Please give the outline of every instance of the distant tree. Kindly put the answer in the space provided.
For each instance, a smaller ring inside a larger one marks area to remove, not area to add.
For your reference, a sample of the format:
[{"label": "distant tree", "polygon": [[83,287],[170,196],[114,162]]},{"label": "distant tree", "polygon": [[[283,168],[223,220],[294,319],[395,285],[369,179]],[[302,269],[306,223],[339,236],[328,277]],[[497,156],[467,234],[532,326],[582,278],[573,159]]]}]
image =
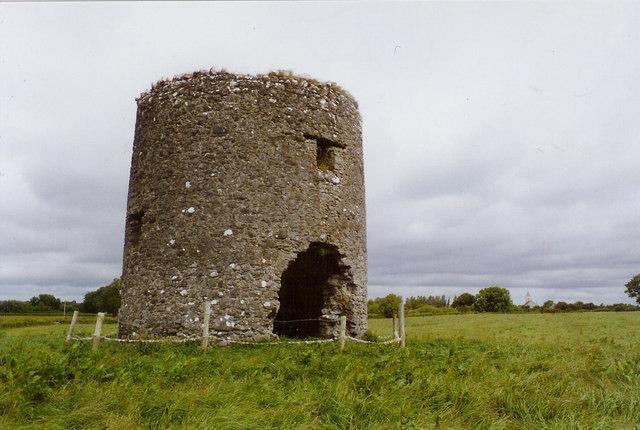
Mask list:
[{"label": "distant tree", "polygon": [[544,302],[542,307],[545,309],[548,309],[553,308],[554,305],[554,301],[552,300],[548,300]]},{"label": "distant tree", "polygon": [[632,298],[635,298],[637,303],[640,303],[640,274],[635,276],[625,285],[626,289],[625,291],[628,296]]},{"label": "distant tree", "polygon": [[33,312],[33,308],[30,301],[7,300],[5,301],[0,301],[0,313],[28,313]]},{"label": "distant tree", "polygon": [[567,303],[563,301],[559,301],[554,305],[554,309],[562,311],[566,311],[569,310],[569,306]]},{"label": "distant tree", "polygon": [[472,307],[474,304],[475,300],[475,296],[469,293],[464,293],[454,298],[453,302],[451,304],[452,307],[457,308]]},{"label": "distant tree", "polygon": [[61,309],[61,300],[50,294],[41,294],[36,297],[32,297],[29,301],[34,311],[53,311]]},{"label": "distant tree", "polygon": [[475,310],[481,312],[509,312],[513,306],[509,291],[507,289],[496,286],[490,286],[479,291],[475,298],[474,307]]},{"label": "distant tree", "polygon": [[383,316],[389,318],[396,314],[399,307],[401,301],[400,297],[394,294],[390,294],[382,298],[380,305],[380,310]]},{"label": "distant tree", "polygon": [[410,297],[406,299],[405,305],[405,309],[410,310],[419,308],[426,304],[436,307],[448,307],[449,303],[445,295],[439,296],[430,296],[424,296]]},{"label": "distant tree", "polygon": [[610,305],[606,305],[606,310],[621,311],[640,311],[640,306],[628,304],[626,303],[618,303]]},{"label": "distant tree", "polygon": [[84,300],[80,307],[83,312],[92,313],[101,312],[105,312],[116,315],[121,304],[121,298],[120,294],[122,286],[121,280],[118,278],[112,281],[109,285],[99,288],[95,291],[87,293],[84,298]]},{"label": "distant tree", "polygon": [[400,297],[394,294],[388,294],[387,296],[380,298],[373,299],[368,301],[368,312],[370,316],[376,316],[390,318],[394,316],[397,312],[401,299]]}]

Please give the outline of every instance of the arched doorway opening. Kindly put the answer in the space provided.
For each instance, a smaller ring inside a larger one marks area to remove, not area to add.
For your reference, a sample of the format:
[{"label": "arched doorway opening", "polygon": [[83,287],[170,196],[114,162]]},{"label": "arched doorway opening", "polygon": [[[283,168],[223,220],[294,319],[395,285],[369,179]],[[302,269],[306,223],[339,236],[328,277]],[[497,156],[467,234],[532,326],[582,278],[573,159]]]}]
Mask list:
[{"label": "arched doorway opening", "polygon": [[349,283],[350,277],[347,266],[341,264],[341,256],[336,246],[330,244],[318,242],[312,242],[307,250],[300,252],[284,271],[281,278],[281,287],[279,291],[280,306],[274,321],[274,333],[283,336],[296,338],[319,337],[330,336],[334,329],[335,319],[330,318],[344,313],[349,303],[336,303],[336,297],[343,296],[338,292]]}]

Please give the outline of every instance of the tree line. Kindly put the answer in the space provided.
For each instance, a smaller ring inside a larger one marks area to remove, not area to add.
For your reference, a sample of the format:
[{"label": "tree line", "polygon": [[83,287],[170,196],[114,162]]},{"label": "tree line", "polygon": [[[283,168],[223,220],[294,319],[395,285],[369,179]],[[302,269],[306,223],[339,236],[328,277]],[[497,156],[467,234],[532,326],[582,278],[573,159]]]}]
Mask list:
[{"label": "tree line", "polygon": [[[640,306],[620,303],[606,305],[602,304],[586,303],[579,301],[572,303],[548,300],[539,306],[514,305],[508,289],[494,286],[481,289],[477,294],[465,293],[455,297],[451,300],[444,295],[438,296],[410,296],[405,302],[405,311],[408,316],[452,314],[471,312],[561,312],[584,311],[633,311],[640,310]],[[76,310],[88,313],[105,312],[116,315],[120,306],[122,282],[118,277],[109,284],[85,295],[83,302],[69,301],[64,302],[50,294],[40,294],[27,301],[7,300],[0,301],[0,313],[51,313]],[[389,294],[384,297],[368,300],[368,313],[370,317],[392,317],[397,311],[401,298],[394,294]],[[625,293],[636,300],[640,305],[640,274],[637,274],[625,286]]]},{"label": "tree line", "polygon": [[[549,299],[540,306],[514,305],[508,289],[495,286],[491,286],[481,289],[477,294],[463,293],[450,300],[444,296],[413,296],[406,299],[405,304],[405,315],[410,316],[452,314],[475,312],[521,313],[530,312],[545,312],[543,313],[598,311],[640,311],[640,306],[623,303],[619,303],[606,305],[602,304],[586,303],[579,301],[572,303],[561,301],[555,302]],[[388,318],[393,317],[397,312],[401,297],[392,293],[382,297],[368,300],[368,311],[369,317]],[[640,274],[636,278],[640,289]],[[640,298],[636,292],[636,297]]]},{"label": "tree line", "polygon": [[41,294],[26,301],[12,300],[6,300],[0,301],[0,313],[57,313],[61,312],[65,309],[68,311],[78,310],[82,312],[89,313],[106,312],[110,314],[117,314],[121,301],[120,293],[122,284],[120,279],[114,279],[110,284],[88,293],[84,296],[84,300],[80,303],[73,301],[63,301],[50,294]]}]

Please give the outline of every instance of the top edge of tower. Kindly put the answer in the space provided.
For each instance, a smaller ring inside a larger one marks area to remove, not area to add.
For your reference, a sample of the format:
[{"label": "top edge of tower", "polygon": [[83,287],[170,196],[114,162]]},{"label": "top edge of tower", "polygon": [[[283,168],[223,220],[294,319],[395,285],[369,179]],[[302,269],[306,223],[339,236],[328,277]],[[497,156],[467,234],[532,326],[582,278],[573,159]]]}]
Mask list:
[{"label": "top edge of tower", "polygon": [[232,73],[222,69],[208,69],[177,75],[171,78],[163,78],[154,83],[149,90],[143,92],[136,100],[139,103],[150,100],[155,95],[169,92],[173,95],[182,88],[211,80],[221,82],[227,82],[230,89],[253,85],[262,85],[279,87],[285,90],[290,89],[297,89],[304,92],[310,92],[325,96],[344,97],[350,100],[357,109],[358,105],[356,99],[346,90],[334,82],[322,82],[304,74],[299,75],[287,70],[280,70],[262,74],[248,74]]}]

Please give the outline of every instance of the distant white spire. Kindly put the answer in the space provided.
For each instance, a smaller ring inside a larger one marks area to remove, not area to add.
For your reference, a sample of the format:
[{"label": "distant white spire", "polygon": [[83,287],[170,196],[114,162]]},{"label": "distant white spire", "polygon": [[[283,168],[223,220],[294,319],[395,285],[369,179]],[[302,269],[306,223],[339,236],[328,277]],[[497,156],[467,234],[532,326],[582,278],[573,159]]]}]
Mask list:
[{"label": "distant white spire", "polygon": [[538,306],[532,299],[532,298],[529,292],[527,292],[525,300],[525,303],[522,305],[528,307],[533,307]]}]

